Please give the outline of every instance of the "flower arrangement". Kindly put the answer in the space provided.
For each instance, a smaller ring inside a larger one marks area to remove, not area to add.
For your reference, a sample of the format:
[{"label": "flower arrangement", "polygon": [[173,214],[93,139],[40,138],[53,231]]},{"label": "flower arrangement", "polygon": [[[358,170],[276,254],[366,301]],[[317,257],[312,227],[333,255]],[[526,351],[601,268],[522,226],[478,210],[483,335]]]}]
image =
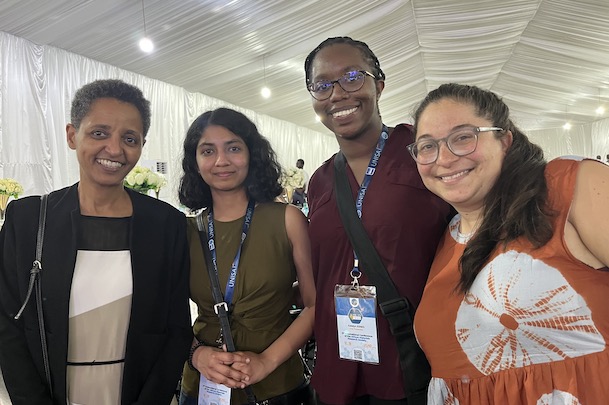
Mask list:
[{"label": "flower arrangement", "polygon": [[15,180],[11,178],[0,179],[0,194],[12,196],[17,199],[19,195],[23,193],[23,189],[21,185]]},{"label": "flower arrangement", "polygon": [[302,169],[297,168],[293,167],[282,171],[280,179],[281,186],[287,189],[289,188],[294,189],[299,188],[303,188],[305,185],[305,177]]},{"label": "flower arrangement", "polygon": [[157,196],[157,199],[161,188],[168,183],[162,174],[154,172],[147,168],[140,166],[135,166],[126,177],[124,181],[125,186],[146,195],[149,190],[154,190]]},{"label": "flower arrangement", "polygon": [[290,168],[282,170],[280,178],[280,183],[284,190],[282,195],[279,197],[279,201],[286,203],[291,203],[293,194],[296,189],[305,187],[305,179],[304,175],[303,170],[295,167]]},{"label": "flower arrangement", "polygon": [[15,180],[11,178],[0,179],[0,221],[3,221],[7,205],[10,197],[18,198],[20,194],[24,191],[22,186]]}]

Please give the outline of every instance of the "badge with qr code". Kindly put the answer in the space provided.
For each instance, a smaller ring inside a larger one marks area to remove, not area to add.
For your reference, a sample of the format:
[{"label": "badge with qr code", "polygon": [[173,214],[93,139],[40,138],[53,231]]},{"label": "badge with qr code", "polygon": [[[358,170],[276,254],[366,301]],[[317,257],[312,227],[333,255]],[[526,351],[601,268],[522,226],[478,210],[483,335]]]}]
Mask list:
[{"label": "badge with qr code", "polygon": [[376,286],[359,286],[355,288],[351,285],[335,285],[335,305],[337,321],[339,356],[343,359],[374,364],[379,364],[376,312]]}]

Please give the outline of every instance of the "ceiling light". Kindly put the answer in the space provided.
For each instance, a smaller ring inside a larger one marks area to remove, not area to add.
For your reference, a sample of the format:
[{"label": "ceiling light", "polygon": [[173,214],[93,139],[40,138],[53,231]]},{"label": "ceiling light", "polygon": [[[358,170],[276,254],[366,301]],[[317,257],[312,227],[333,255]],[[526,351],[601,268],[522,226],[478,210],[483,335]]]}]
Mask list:
[{"label": "ceiling light", "polygon": [[261,94],[263,98],[268,99],[271,95],[271,91],[269,87],[267,86],[266,81],[266,72],[265,57],[264,55],[262,56],[263,66],[264,84],[261,90]]},{"label": "ceiling light", "polygon": [[143,37],[139,42],[139,46],[142,51],[148,53],[152,52],[154,49],[154,45],[152,41],[147,37]]},{"label": "ceiling light", "polygon": [[147,35],[146,22],[145,15],[144,0],[142,0],[142,12],[143,18],[144,32],[144,36],[139,42],[139,46],[142,51],[148,53],[152,52],[154,49],[154,45],[150,38],[149,39]]},{"label": "ceiling light", "polygon": [[599,88],[598,102],[598,106],[595,111],[597,116],[598,115],[600,116],[603,115],[605,113],[605,109],[601,102],[601,89]]},{"label": "ceiling light", "polygon": [[563,129],[567,131],[571,129],[572,126],[568,119],[568,105],[565,105],[565,122],[562,127]]}]

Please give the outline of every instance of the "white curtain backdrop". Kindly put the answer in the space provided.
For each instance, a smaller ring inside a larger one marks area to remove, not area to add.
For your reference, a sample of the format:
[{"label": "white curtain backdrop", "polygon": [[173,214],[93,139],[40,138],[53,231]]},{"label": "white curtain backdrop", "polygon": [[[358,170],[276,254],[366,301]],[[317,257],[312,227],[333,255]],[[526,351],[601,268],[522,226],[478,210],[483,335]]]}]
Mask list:
[{"label": "white curtain backdrop", "polygon": [[197,93],[189,93],[182,88],[127,71],[52,47],[37,45],[24,39],[0,32],[0,178],[12,177],[22,184],[26,195],[41,194],[75,183],[80,176],[75,154],[66,144],[65,127],[69,120],[71,100],[76,90],[85,84],[98,79],[117,78],[138,86],[151,103],[152,115],[151,125],[141,160],[160,160],[168,163],[167,186],[161,192],[161,198],[177,206],[177,188],[181,172],[181,155],[182,141],[191,122],[203,112],[223,106],[239,110],[255,122],[263,135],[268,138],[284,167],[293,167],[298,158],[305,159],[305,169],[310,173],[339,149],[334,136],[320,133],[276,119]]},{"label": "white curtain backdrop", "polygon": [[[181,171],[181,144],[189,124],[204,111],[222,106],[234,108],[244,113],[256,123],[261,131],[270,141],[284,167],[294,166],[297,158],[305,159],[305,170],[310,174],[339,148],[332,135],[320,133],[197,93],[189,93],[182,88],[127,71],[49,46],[42,46],[0,31],[0,178],[7,177],[16,178],[24,187],[25,195],[40,194],[74,183],[78,180],[78,166],[74,152],[68,148],[65,139],[65,126],[68,122],[71,99],[76,90],[86,83],[103,78],[119,78],[140,87],[152,104],[152,122],[142,159],[168,162],[168,186],[161,191],[161,198],[177,206],[177,186]],[[609,118],[584,125],[575,126],[568,131],[558,128],[527,131],[530,138],[544,149],[548,159],[563,155],[602,156],[609,154]]]},{"label": "white curtain backdrop", "polygon": [[574,126],[569,130],[565,130],[561,128],[556,128],[544,130],[536,130],[528,131],[527,134],[532,141],[541,146],[544,150],[545,155],[548,160],[556,157],[568,155],[575,155],[593,158],[600,155],[603,161],[606,161],[606,156],[609,155],[609,117],[586,125]]}]

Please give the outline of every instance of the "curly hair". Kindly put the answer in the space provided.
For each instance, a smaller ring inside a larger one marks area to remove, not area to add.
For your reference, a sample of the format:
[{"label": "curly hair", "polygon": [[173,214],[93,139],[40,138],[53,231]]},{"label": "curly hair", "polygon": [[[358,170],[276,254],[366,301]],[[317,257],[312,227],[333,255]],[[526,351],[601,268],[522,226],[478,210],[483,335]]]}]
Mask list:
[{"label": "curly hair", "polygon": [[443,99],[449,99],[474,106],[478,116],[490,120],[493,126],[502,127],[504,131],[495,133],[497,138],[503,137],[508,130],[512,133],[513,141],[504,159],[498,178],[485,198],[482,222],[474,236],[468,243],[459,263],[461,276],[458,288],[461,292],[467,292],[472,285],[477,275],[488,261],[494,249],[500,244],[504,246],[509,242],[523,235],[536,248],[545,245],[553,235],[552,213],[547,204],[548,192],[545,174],[546,161],[541,148],[530,141],[525,134],[515,126],[509,116],[509,108],[495,93],[472,86],[451,83],[443,85],[429,93],[416,110],[413,116],[415,133],[421,115],[428,106]]},{"label": "curly hair", "polygon": [[283,191],[279,182],[281,167],[277,162],[276,155],[268,140],[260,134],[255,124],[240,112],[227,108],[219,108],[212,111],[208,111],[197,117],[188,130],[183,145],[183,153],[182,166],[184,173],[180,181],[179,190],[179,201],[185,206],[192,210],[209,207],[212,205],[212,199],[211,190],[208,184],[204,182],[199,172],[196,157],[197,146],[205,129],[211,125],[221,126],[238,136],[244,141],[249,151],[249,161],[248,174],[245,180],[246,195],[258,202],[267,202],[272,201]]},{"label": "curly hair", "polygon": [[103,98],[113,98],[123,102],[129,103],[137,108],[141,116],[144,131],[143,134],[145,138],[150,127],[151,115],[150,102],[144,98],[142,91],[137,87],[117,79],[106,79],[95,81],[87,84],[80,88],[75,94],[71,106],[71,124],[77,129],[79,128],[82,120],[89,112],[93,103],[98,99]]},{"label": "curly hair", "polygon": [[319,51],[328,46],[336,44],[346,44],[354,47],[361,51],[363,57],[372,68],[372,72],[376,80],[385,80],[385,74],[381,69],[379,60],[366,43],[361,41],[355,40],[346,36],[341,37],[334,37],[328,38],[321,43],[312,51],[308,55],[304,62],[305,78],[306,85],[311,84],[311,66],[315,57]]}]

